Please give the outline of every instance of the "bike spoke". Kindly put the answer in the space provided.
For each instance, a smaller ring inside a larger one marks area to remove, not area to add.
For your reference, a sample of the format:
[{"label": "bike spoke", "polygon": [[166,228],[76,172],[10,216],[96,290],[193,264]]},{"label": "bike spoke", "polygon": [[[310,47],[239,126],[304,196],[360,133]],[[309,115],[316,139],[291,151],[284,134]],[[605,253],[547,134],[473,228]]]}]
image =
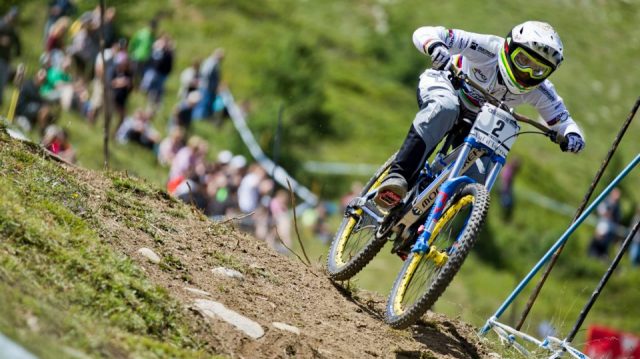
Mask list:
[{"label": "bike spoke", "polygon": [[370,241],[371,237],[375,235],[377,224],[370,216],[364,215],[358,219],[358,221],[348,240],[345,244],[342,253],[341,260],[345,263],[362,250],[363,247]]},{"label": "bike spoke", "polygon": [[[426,254],[421,257],[419,262],[411,274],[411,278],[407,280],[406,288],[402,296],[401,305],[401,310],[406,310],[413,305],[427,292],[445,264],[446,262],[439,265],[431,258]],[[448,220],[430,242],[430,246],[447,255],[456,242],[458,236],[465,228],[467,219],[470,215],[472,206],[466,205],[449,214],[448,218],[442,218]]]}]

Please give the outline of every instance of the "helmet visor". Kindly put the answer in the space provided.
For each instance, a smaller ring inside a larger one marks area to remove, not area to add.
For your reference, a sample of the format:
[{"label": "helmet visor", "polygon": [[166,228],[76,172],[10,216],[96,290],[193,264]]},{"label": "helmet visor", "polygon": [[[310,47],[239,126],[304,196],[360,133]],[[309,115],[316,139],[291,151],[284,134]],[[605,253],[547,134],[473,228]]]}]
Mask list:
[{"label": "helmet visor", "polygon": [[551,66],[543,63],[534,57],[521,47],[517,47],[510,56],[512,61],[520,74],[516,77],[527,76],[531,79],[545,79],[552,71]]}]

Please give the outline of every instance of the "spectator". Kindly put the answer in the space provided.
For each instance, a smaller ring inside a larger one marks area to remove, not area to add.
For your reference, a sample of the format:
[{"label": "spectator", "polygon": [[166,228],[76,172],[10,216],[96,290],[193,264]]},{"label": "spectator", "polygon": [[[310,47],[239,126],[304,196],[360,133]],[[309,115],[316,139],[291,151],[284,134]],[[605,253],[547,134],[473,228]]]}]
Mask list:
[{"label": "spectator", "polygon": [[226,215],[231,207],[233,206],[233,201],[228,179],[225,173],[219,171],[212,176],[211,180],[208,181],[207,186],[207,191],[209,199],[208,207],[205,214],[213,219],[219,219]]},{"label": "spectator", "polygon": [[112,76],[110,80],[112,100],[113,100],[114,108],[119,118],[118,129],[124,121],[126,114],[126,109],[129,96],[133,88],[133,75],[130,69],[129,61],[126,54],[118,53],[114,60],[115,67]]},{"label": "spectator", "polygon": [[66,130],[54,125],[49,125],[45,131],[42,142],[42,146],[52,153],[57,155],[68,162],[72,163],[76,163],[76,155],[74,150],[68,139],[68,133]]},{"label": "spectator", "polygon": [[63,17],[70,17],[76,13],[76,8],[74,3],[70,0],[53,0],[49,2],[47,18],[44,31],[44,35],[45,43],[51,28],[54,23],[58,20]]},{"label": "spectator", "polygon": [[117,131],[116,135],[116,139],[119,143],[124,144],[130,141],[138,144],[142,146],[153,150],[160,143],[160,135],[158,131],[151,126],[151,112],[146,110],[138,110],[131,116],[127,117]]},{"label": "spectator", "polygon": [[162,35],[159,39],[154,42],[152,53],[148,68],[144,74],[141,85],[141,89],[147,93],[150,104],[155,108],[159,106],[163,98],[165,83],[173,68],[173,45],[171,39],[166,35]]},{"label": "spectator", "polygon": [[40,89],[40,93],[48,100],[52,102],[59,102],[64,110],[70,109],[74,98],[74,88],[72,82],[72,78],[70,74],[71,60],[67,55],[63,60],[60,67],[50,67],[47,71],[46,81],[45,82]]},{"label": "spectator", "polygon": [[205,156],[208,149],[207,143],[199,137],[193,136],[188,140],[187,145],[178,151],[171,164],[169,175],[169,181],[170,181],[178,177],[185,177],[199,166],[203,165]]},{"label": "spectator", "polygon": [[[255,234],[256,238],[267,241],[267,243],[270,239],[270,234],[273,223],[271,215],[269,210],[271,201],[271,195],[273,192],[275,185],[271,179],[265,177],[260,180],[257,186],[258,203],[254,211],[253,218]],[[239,196],[240,192],[238,192]]]},{"label": "spectator", "polygon": [[43,69],[47,70],[53,67],[56,68],[61,68],[63,63],[66,56],[65,52],[58,50],[50,52],[44,52],[40,55],[39,60],[40,65]]},{"label": "spectator", "polygon": [[195,60],[192,64],[181,72],[180,76],[180,80],[178,94],[178,99],[181,101],[185,99],[189,93],[195,91],[199,88],[200,74],[200,60]]},{"label": "spectator", "polygon": [[332,232],[329,227],[328,222],[328,211],[326,203],[319,203],[316,207],[316,217],[312,228],[313,232],[318,239],[324,244],[329,244],[332,238]]},{"label": "spectator", "polygon": [[93,70],[94,62],[99,51],[99,44],[95,42],[92,37],[92,33],[98,31],[93,26],[92,18],[89,16],[83,16],[78,20],[79,24],[78,30],[73,33],[71,39],[71,44],[68,49],[68,52],[74,61],[76,73],[79,77],[87,79],[91,78],[93,74]]},{"label": "spectator", "polygon": [[292,248],[291,227],[291,217],[288,210],[289,194],[285,189],[279,189],[269,203],[269,212],[272,219],[272,225],[273,227],[267,238],[268,245],[281,253],[288,253],[288,249],[284,248],[283,243],[287,248]]},{"label": "spectator", "polygon": [[356,197],[360,196],[361,191],[362,193],[363,185],[359,182],[352,182],[351,186],[350,187],[350,192],[341,197],[340,202],[341,206],[341,210],[344,211],[352,199],[356,198]]},{"label": "spectator", "polygon": [[222,166],[220,167],[228,165],[233,158],[233,155],[231,151],[227,150],[224,150],[219,152],[217,158],[217,162]]},{"label": "spectator", "polygon": [[249,167],[248,173],[242,180],[238,189],[238,201],[239,209],[244,213],[250,213],[254,211],[258,208],[260,197],[259,186],[262,180],[266,179],[266,172],[259,164],[255,163]]},{"label": "spectator", "polygon": [[180,127],[186,130],[190,128],[193,118],[193,112],[198,103],[201,99],[200,92],[194,91],[188,94],[186,99],[179,103],[174,110],[172,115],[171,126],[174,127]]},{"label": "spectator", "polygon": [[207,195],[207,188],[206,184],[200,182],[200,178],[195,171],[192,171],[190,176],[185,180],[181,182],[174,194],[176,197],[184,202],[192,205],[201,211],[206,212],[209,203],[209,199]]},{"label": "spectator", "polygon": [[158,22],[156,19],[152,19],[147,27],[145,27],[137,31],[130,40],[129,49],[132,65],[132,70],[134,74],[136,82],[140,79],[145,72],[149,64],[151,57],[153,44],[155,40],[155,34],[157,30]]},{"label": "spectator", "polygon": [[179,127],[176,127],[171,129],[169,136],[162,140],[159,146],[158,155],[158,161],[161,165],[166,166],[170,165],[178,151],[185,145],[185,133],[183,129]]},{"label": "spectator", "polygon": [[613,243],[616,237],[616,230],[619,225],[621,217],[620,204],[621,192],[619,188],[614,188],[606,199],[598,206],[597,210],[599,219],[597,223],[595,232],[589,247],[588,252],[590,256],[596,257],[604,259],[608,258],[608,253],[610,245]]},{"label": "spectator", "polygon": [[70,21],[68,17],[61,17],[52,25],[46,40],[45,51],[48,53],[55,51],[60,51],[64,52],[65,48],[65,37],[68,29],[70,25]]},{"label": "spectator", "polygon": [[104,65],[101,52],[98,54],[94,62],[94,76],[90,83],[91,91],[91,96],[89,100],[89,105],[87,111],[87,118],[90,124],[94,124],[104,104],[104,88],[103,75],[108,79],[112,78],[114,68],[115,56],[121,51],[123,43],[126,49],[126,40],[116,42],[109,48],[105,48],[104,53]]},{"label": "spectator", "polygon": [[18,11],[17,7],[12,7],[7,14],[6,13],[0,22],[0,105],[2,104],[3,98],[4,88],[10,76],[11,59],[13,54],[17,56],[21,56],[21,45],[20,40],[15,28],[15,23],[18,15]]},{"label": "spectator", "polygon": [[16,116],[18,116],[17,122],[25,131],[29,131],[34,127],[38,127],[42,132],[51,121],[52,111],[48,101],[41,95],[40,90],[45,82],[47,74],[45,69],[41,69],[36,72],[33,78],[25,81],[21,86],[18,101],[16,107]]},{"label": "spectator", "polygon": [[247,161],[245,157],[241,155],[234,155],[229,162],[229,167],[230,171],[239,171],[237,172],[243,171],[247,163]]},{"label": "spectator", "polygon": [[224,49],[218,48],[202,63],[200,70],[200,76],[201,80],[199,85],[202,98],[201,100],[194,110],[194,119],[202,119],[209,118],[213,113],[213,105],[216,98],[218,87],[221,77],[221,67],[225,54]]},{"label": "spectator", "polygon": [[503,209],[503,217],[505,221],[510,222],[512,218],[515,202],[513,191],[513,182],[520,168],[520,162],[517,158],[513,158],[506,164],[500,174],[501,178],[500,199]]}]

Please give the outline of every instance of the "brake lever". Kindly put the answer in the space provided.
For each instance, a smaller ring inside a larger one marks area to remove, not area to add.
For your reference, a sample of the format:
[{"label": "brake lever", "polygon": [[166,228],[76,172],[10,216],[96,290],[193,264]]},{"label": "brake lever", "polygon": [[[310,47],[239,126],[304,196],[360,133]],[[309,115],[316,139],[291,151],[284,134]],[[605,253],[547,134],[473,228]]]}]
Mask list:
[{"label": "brake lever", "polygon": [[546,136],[549,137],[551,141],[562,146],[562,145],[566,145],[568,141],[567,141],[566,137],[562,135],[556,131],[550,131],[546,133]]}]

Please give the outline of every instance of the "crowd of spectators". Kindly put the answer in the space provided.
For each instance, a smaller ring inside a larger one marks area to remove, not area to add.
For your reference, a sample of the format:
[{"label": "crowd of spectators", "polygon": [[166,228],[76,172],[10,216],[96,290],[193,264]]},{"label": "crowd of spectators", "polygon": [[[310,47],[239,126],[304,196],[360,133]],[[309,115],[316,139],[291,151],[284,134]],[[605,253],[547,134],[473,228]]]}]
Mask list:
[{"label": "crowd of spectators", "polygon": [[[40,136],[43,147],[70,162],[76,162],[76,156],[68,130],[59,124],[59,117],[72,110],[93,126],[102,119],[105,109],[111,109],[115,125],[110,136],[119,144],[132,143],[141,151],[153,151],[159,164],[167,169],[167,190],[174,196],[197,207],[210,218],[221,221],[235,216],[244,228],[285,254],[291,246],[291,217],[289,191],[278,187],[258,163],[248,163],[246,157],[223,150],[216,156],[209,156],[209,144],[194,132],[192,121],[205,119],[217,124],[227,113],[218,93],[221,87],[221,67],[226,53],[222,48],[213,49],[209,56],[195,60],[179,74],[178,95],[174,97],[166,95],[166,85],[174,69],[177,48],[169,33],[163,32],[159,18],[154,18],[131,36],[121,33],[115,7],[106,8],[103,15],[105,51],[100,52],[100,7],[81,13],[72,0],[52,0],[49,4],[38,67],[25,76],[24,80],[15,82],[20,91],[14,114],[16,122],[24,131]],[[13,57],[22,55],[22,48],[15,23],[20,10],[14,6],[0,21],[0,95],[7,81],[14,78],[11,63]],[[161,128],[156,125],[166,103],[171,101],[167,126]],[[132,107],[129,98],[138,92],[144,105]],[[213,162],[208,157],[217,157]]]},{"label": "crowd of spectators", "polygon": [[[610,252],[612,247],[617,244],[621,244],[636,223],[640,222],[640,205],[638,205],[629,226],[625,226],[621,202],[622,194],[622,189],[615,187],[609,194],[599,205],[596,210],[597,216],[597,221],[595,230],[588,248],[588,255],[592,257],[606,261],[610,260]],[[635,266],[640,266],[640,231],[632,239],[629,249],[629,255],[631,264]]]},{"label": "crowd of spectators", "polygon": [[[208,161],[209,146],[205,140],[193,133],[192,122],[206,119],[219,126],[227,112],[218,92],[223,88],[221,67],[225,56],[225,50],[217,47],[204,59],[195,59],[179,73],[177,97],[166,96],[166,85],[174,69],[177,47],[170,34],[162,31],[159,18],[154,18],[129,37],[119,30],[116,8],[106,8],[102,18],[104,31],[100,31],[101,15],[99,7],[80,13],[72,0],[51,0],[49,4],[43,35],[39,66],[26,76],[12,62],[24,52],[18,30],[19,7],[12,7],[0,18],[0,105],[2,105],[4,87],[13,80],[20,92],[12,116],[23,130],[40,136],[42,146],[67,161],[76,162],[76,155],[68,130],[56,122],[63,112],[74,111],[91,124],[97,123],[106,108],[111,109],[117,120],[111,134],[118,144],[133,143],[140,145],[139,149],[153,151],[160,165],[166,167],[168,172],[167,189],[174,196],[199,208],[210,218],[217,220],[233,217],[241,219],[242,227],[285,253],[284,247],[291,247],[291,229],[290,192],[278,187],[262,167],[226,150],[219,152],[215,161]],[[598,209],[599,220],[589,248],[589,255],[600,258],[608,258],[610,246],[621,236],[620,192],[617,188]],[[331,241],[331,232],[327,226],[328,207],[323,204],[305,213],[304,221],[323,242]],[[514,204],[512,186],[513,179],[518,169],[518,161],[514,160],[511,167],[503,170],[501,201],[505,210],[505,219],[510,220]],[[165,132],[154,126],[167,100],[172,102]],[[640,266],[640,233],[634,240],[631,249],[632,262]],[[135,91],[142,95],[144,104],[136,108],[130,107],[130,97]],[[351,193],[343,198],[343,202],[359,192],[361,186],[356,184]],[[105,51],[100,51],[100,34],[104,36]],[[633,221],[640,221],[640,208]]]}]

